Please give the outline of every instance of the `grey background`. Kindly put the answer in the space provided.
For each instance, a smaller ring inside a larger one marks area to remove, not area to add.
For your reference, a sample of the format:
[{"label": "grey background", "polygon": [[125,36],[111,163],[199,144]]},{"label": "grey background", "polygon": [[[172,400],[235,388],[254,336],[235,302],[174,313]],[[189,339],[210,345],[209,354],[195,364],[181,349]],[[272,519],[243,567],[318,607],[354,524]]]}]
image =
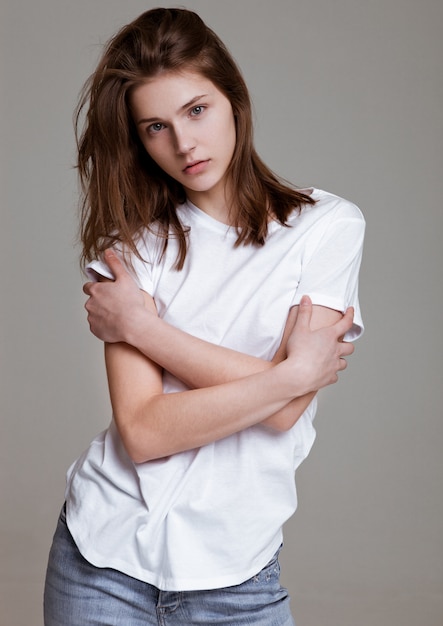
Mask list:
[{"label": "grey background", "polygon": [[[351,199],[361,207],[368,221],[366,249],[361,277],[361,299],[367,330],[340,383],[322,394],[317,422],[318,440],[310,456],[298,473],[300,509],[287,526],[282,576],[291,593],[297,626],[439,626],[443,625],[442,464],[442,249],[442,47],[443,3],[439,0],[231,0],[217,1],[189,0],[185,5],[198,11],[226,42],[243,69],[255,103],[257,148],[271,167],[298,184],[319,186]],[[47,553],[63,495],[65,470],[98,431],[106,427],[110,418],[101,345],[90,335],[85,320],[75,240],[77,194],[71,117],[79,89],[96,62],[102,44],[119,27],[158,3],[122,0],[4,0],[0,7],[1,309],[1,384],[0,621],[2,626],[41,626],[41,596]]]}]

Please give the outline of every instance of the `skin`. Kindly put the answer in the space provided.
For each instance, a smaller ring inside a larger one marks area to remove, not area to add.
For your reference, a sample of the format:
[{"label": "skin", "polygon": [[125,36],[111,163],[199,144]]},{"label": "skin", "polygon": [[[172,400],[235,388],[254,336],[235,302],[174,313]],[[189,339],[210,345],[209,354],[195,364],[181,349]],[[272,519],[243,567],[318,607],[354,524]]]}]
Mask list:
[{"label": "skin", "polygon": [[[277,430],[286,430],[292,427],[320,388],[337,381],[337,373],[346,367],[345,357],[353,353],[353,346],[341,340],[352,325],[353,312],[350,308],[345,314],[322,307],[313,307],[309,298],[304,297],[300,306],[291,308],[280,348],[270,362],[200,340],[169,325],[158,317],[152,297],[141,291],[113,252],[108,250],[104,256],[116,280],[86,283],[83,290],[89,297],[86,306],[91,331],[105,343],[105,355],[111,401],[116,424],[128,453],[135,462],[142,462],[201,446],[259,423]],[[184,185],[189,199],[201,209],[216,219],[229,224],[228,190],[226,173],[235,145],[235,125],[230,103],[212,82],[193,72],[182,72],[178,74],[162,74],[135,89],[130,102],[131,111],[145,149],[162,168]],[[164,395],[162,387],[163,367],[187,384],[189,391]]]}]

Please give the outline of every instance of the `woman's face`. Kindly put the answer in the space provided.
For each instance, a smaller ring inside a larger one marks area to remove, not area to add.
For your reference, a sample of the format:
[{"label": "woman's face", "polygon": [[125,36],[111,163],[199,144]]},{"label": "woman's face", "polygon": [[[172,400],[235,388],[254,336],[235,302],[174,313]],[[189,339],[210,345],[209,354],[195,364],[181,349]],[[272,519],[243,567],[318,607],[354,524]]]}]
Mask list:
[{"label": "woman's face", "polygon": [[184,71],[179,73],[164,73],[135,88],[131,95],[130,102],[131,112],[143,145],[153,160],[168,174],[183,185],[190,200],[204,211],[214,204],[225,204],[227,178],[226,173],[234,152],[236,140],[235,121],[230,102],[209,79],[194,71]]}]

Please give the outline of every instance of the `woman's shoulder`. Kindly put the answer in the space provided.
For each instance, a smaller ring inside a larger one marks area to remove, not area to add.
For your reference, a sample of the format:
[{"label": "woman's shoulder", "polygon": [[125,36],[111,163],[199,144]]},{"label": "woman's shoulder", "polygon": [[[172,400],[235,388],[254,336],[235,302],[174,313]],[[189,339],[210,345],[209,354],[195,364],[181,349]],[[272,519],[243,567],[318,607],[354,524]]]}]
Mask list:
[{"label": "woman's shoulder", "polygon": [[311,233],[313,237],[323,236],[325,232],[341,230],[344,228],[348,231],[352,230],[353,233],[364,233],[365,229],[365,220],[361,211],[356,204],[333,193],[318,188],[302,189],[302,191],[308,194],[315,200],[315,204],[306,204],[301,207],[301,210],[294,210],[288,220],[288,224],[299,233]]},{"label": "woman's shoulder", "polygon": [[327,217],[334,220],[340,219],[349,220],[351,219],[360,221],[364,223],[364,217],[362,212],[358,206],[353,202],[331,192],[322,189],[312,188],[311,195],[317,202],[313,205],[308,205],[308,207],[313,213]]},{"label": "woman's shoulder", "polygon": [[312,188],[300,190],[304,193],[309,195],[315,200],[315,204],[307,204],[302,205],[301,210],[297,209],[289,216],[288,223],[294,227],[301,227],[303,224],[307,229],[317,224],[319,227],[324,226],[330,223],[341,221],[355,221],[360,222],[363,228],[365,224],[364,216],[358,206],[354,203],[340,196],[322,189]]}]

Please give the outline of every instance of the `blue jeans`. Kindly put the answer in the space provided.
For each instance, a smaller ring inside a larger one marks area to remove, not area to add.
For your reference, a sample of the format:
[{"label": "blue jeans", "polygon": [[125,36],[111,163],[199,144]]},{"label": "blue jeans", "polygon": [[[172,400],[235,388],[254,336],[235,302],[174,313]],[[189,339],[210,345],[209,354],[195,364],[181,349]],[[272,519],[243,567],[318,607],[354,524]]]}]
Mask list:
[{"label": "blue jeans", "polygon": [[290,612],[288,592],[280,586],[279,578],[280,570],[277,553],[267,566],[255,576],[243,583],[235,586],[212,590],[176,592],[162,591],[149,584],[130,577],[116,570],[105,568],[97,568],[84,559],[78,550],[67,527],[65,514],[61,512],[49,557],[44,600],[45,626],[188,626],[192,625],[259,626],[295,626]]}]

